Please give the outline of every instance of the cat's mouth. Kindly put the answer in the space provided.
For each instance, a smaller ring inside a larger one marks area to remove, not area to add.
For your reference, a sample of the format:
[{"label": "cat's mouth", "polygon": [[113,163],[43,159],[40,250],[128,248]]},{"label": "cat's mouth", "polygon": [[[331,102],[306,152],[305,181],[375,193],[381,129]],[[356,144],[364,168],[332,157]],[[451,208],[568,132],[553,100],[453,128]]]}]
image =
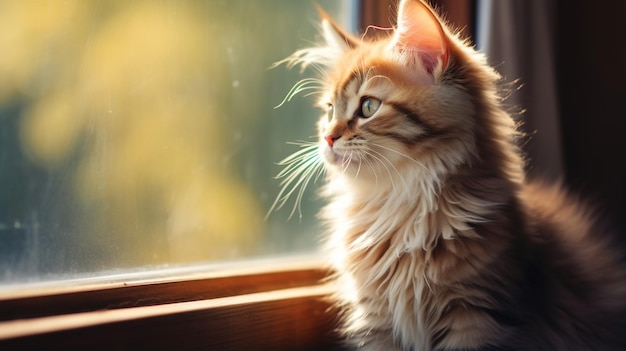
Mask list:
[{"label": "cat's mouth", "polygon": [[352,162],[354,157],[353,153],[347,151],[337,150],[331,147],[325,147],[323,151],[323,156],[327,164],[343,167],[349,166]]}]

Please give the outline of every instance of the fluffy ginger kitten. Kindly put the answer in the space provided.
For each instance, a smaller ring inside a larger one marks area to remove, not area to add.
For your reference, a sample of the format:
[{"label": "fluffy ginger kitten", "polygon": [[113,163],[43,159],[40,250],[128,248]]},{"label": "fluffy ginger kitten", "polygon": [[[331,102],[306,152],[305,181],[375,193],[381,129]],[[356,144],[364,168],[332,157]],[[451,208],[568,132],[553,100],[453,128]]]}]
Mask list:
[{"label": "fluffy ginger kitten", "polygon": [[321,214],[330,229],[326,243],[338,284],[338,302],[344,311],[343,332],[353,346],[370,350],[626,350],[626,275],[621,255],[588,210],[558,187],[526,181],[514,121],[502,106],[502,95],[498,87],[500,77],[472,47],[455,35],[427,4],[417,0],[403,0],[399,3],[397,27],[382,38],[371,41],[349,35],[323,14],[324,45],[303,49],[284,60],[288,65],[315,66],[322,74],[321,79],[307,78],[296,85],[288,97],[308,88],[318,88],[323,96],[319,102],[326,112],[319,122],[319,142],[309,145],[283,161],[283,188],[276,202],[282,205],[290,194],[299,189],[298,201],[307,182],[325,172],[324,196],[330,201]]}]

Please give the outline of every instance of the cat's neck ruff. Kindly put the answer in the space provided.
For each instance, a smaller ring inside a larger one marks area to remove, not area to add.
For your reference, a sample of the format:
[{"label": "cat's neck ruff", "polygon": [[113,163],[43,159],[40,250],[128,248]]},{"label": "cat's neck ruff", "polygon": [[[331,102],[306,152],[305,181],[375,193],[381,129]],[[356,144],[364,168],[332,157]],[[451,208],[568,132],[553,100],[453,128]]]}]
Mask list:
[{"label": "cat's neck ruff", "polygon": [[[495,204],[477,199],[465,192],[444,182],[445,175],[416,171],[404,175],[401,183],[381,182],[376,183],[361,181],[345,174],[337,174],[326,188],[327,194],[332,194],[331,201],[322,214],[331,224],[332,232],[328,238],[326,251],[335,270],[342,273],[338,283],[342,287],[340,293],[342,301],[358,302],[360,294],[385,296],[384,301],[388,301],[389,305],[369,305],[376,311],[375,316],[384,315],[385,310],[398,308],[393,321],[389,321],[397,338],[408,347],[410,340],[419,340],[420,349],[429,350],[431,339],[427,331],[432,323],[429,318],[431,305],[423,305],[419,311],[405,310],[403,305],[395,303],[402,297],[397,287],[413,282],[417,301],[429,286],[438,282],[439,277],[432,276],[427,266],[432,253],[437,245],[446,240],[456,240],[459,236],[478,238],[478,234],[473,229],[471,223],[479,222],[493,209]],[[357,308],[349,317],[350,321],[348,331],[367,328],[367,315]],[[405,257],[412,257],[410,266],[404,268],[399,276],[391,275]]]},{"label": "cat's neck ruff", "polygon": [[[391,240],[399,254],[416,250],[432,250],[439,239],[454,240],[458,235],[473,237],[477,236],[470,224],[482,221],[485,215],[492,211],[497,204],[478,199],[460,190],[447,187],[443,181],[445,175],[426,172],[414,171],[392,181],[363,181],[339,173],[328,185],[325,192],[332,200],[324,212],[324,217],[331,222],[336,231],[333,235],[340,237],[348,250],[362,250],[387,240]],[[346,242],[345,237],[353,239]]]}]

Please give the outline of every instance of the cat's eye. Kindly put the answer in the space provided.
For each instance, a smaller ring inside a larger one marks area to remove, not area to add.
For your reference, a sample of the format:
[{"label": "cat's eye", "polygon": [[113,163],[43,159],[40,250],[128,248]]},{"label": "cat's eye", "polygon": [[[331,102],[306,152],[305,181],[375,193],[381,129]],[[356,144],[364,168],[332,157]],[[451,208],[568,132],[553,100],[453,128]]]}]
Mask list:
[{"label": "cat's eye", "polygon": [[333,119],[334,115],[334,107],[333,105],[329,103],[327,106],[327,118],[329,122]]},{"label": "cat's eye", "polygon": [[359,117],[366,118],[373,116],[380,107],[381,105],[381,101],[377,99],[371,97],[367,97],[362,99],[361,108]]}]

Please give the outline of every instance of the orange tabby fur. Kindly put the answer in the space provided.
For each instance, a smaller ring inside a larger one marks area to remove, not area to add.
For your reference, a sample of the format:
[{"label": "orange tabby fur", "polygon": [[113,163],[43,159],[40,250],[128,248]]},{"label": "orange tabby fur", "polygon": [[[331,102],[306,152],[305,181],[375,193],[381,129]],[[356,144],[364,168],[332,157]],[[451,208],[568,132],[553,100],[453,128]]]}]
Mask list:
[{"label": "orange tabby fur", "polygon": [[526,181],[523,160],[517,145],[515,122],[503,108],[498,84],[500,77],[472,47],[452,33],[428,5],[416,0],[400,1],[398,27],[387,36],[370,42],[348,35],[325,16],[323,25],[326,44],[298,51],[285,61],[291,65],[317,65],[323,72],[321,106],[329,111],[319,122],[319,161],[325,164],[327,183],[322,193],[331,201],[321,215],[330,228],[326,246],[337,275],[338,301],[345,309],[345,335],[357,347],[373,350],[624,350],[626,303],[626,273],[621,256],[588,211],[559,187]]}]

